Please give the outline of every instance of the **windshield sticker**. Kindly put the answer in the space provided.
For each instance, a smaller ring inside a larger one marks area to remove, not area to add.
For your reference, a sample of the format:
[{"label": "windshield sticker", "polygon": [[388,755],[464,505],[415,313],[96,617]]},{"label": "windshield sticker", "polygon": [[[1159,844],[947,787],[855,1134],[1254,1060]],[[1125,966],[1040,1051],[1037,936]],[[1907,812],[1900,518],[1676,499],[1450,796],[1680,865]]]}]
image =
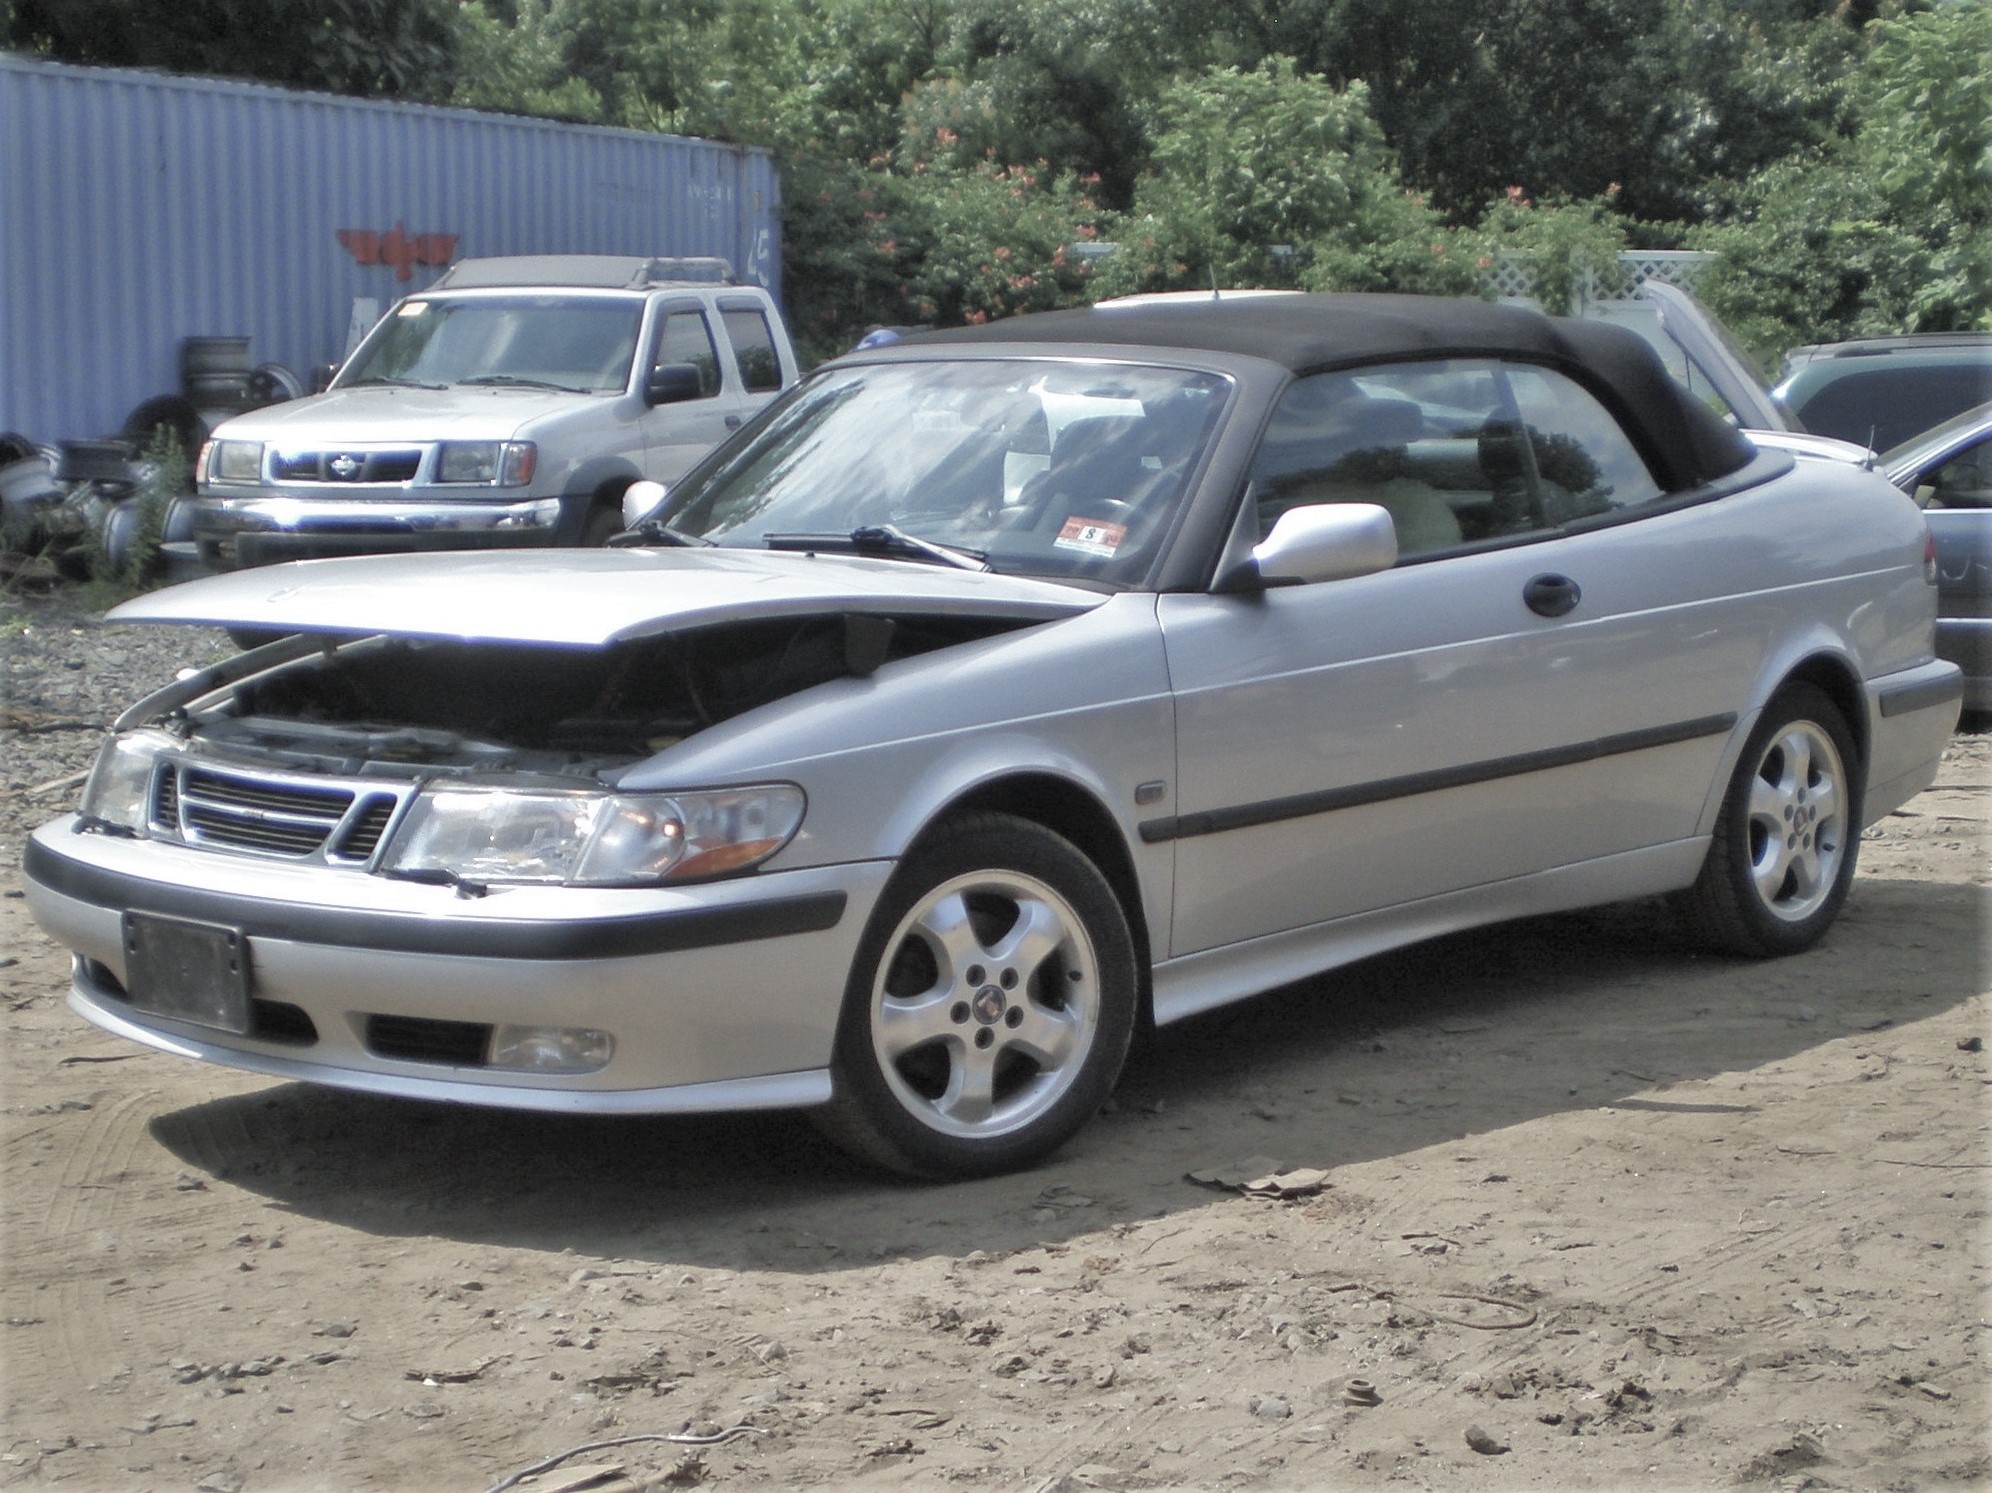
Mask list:
[{"label": "windshield sticker", "polygon": [[1054,541],[1053,548],[1075,551],[1111,559],[1125,540],[1127,530],[1125,525],[1075,517],[1068,519]]}]

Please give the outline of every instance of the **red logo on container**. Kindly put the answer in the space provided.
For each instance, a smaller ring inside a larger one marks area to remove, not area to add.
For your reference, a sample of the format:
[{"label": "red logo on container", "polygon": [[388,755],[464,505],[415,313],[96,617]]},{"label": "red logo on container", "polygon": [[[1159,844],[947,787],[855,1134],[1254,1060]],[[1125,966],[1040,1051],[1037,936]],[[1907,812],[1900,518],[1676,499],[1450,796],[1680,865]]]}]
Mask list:
[{"label": "red logo on container", "polygon": [[451,261],[458,239],[456,234],[407,234],[402,224],[398,223],[385,234],[369,230],[337,229],[336,238],[352,255],[356,263],[363,266],[393,265],[397,281],[409,281],[413,265],[447,266]]}]

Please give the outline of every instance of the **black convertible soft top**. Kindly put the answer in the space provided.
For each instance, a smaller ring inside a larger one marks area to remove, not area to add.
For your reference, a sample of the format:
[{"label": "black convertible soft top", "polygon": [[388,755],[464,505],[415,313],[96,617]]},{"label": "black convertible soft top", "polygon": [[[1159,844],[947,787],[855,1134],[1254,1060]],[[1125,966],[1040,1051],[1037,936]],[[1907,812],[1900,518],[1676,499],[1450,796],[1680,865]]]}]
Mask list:
[{"label": "black convertible soft top", "polygon": [[1025,316],[980,326],[917,334],[906,341],[920,347],[948,342],[1046,344],[1089,349],[1112,347],[1211,351],[1266,359],[1301,374],[1375,363],[1453,357],[1504,357],[1552,366],[1585,384],[1611,407],[1644,450],[1657,478],[1671,491],[1691,489],[1740,469],[1756,455],[1750,443],[1669,376],[1655,351],[1637,333],[1605,323],[1550,316],[1528,308],[1461,298],[1377,294],[1215,295],[1127,302]]}]

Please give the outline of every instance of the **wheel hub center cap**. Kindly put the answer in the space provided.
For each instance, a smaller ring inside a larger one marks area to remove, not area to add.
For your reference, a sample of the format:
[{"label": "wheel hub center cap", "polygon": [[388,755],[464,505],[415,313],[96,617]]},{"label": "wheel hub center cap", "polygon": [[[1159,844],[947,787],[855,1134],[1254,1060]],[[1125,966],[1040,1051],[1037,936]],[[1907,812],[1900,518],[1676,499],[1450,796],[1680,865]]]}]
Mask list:
[{"label": "wheel hub center cap", "polygon": [[1005,996],[999,988],[993,985],[986,985],[976,992],[973,998],[972,1007],[975,1018],[982,1025],[991,1026],[1002,1020],[1007,1007]]}]

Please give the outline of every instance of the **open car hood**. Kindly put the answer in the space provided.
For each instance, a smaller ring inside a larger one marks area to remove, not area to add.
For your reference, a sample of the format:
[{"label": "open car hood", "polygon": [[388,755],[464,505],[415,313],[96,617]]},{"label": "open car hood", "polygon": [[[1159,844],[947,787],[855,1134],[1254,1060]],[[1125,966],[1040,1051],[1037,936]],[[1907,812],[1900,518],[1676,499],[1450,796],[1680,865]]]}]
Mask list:
[{"label": "open car hood", "polygon": [[244,629],[341,634],[383,633],[516,643],[592,647],[725,621],[845,612],[894,616],[979,617],[1029,622],[1073,616],[1103,603],[1105,595],[1054,583],[907,562],[726,548],[676,549],[621,548],[401,555],[301,561],[207,577],[133,599],[110,611],[111,620],[210,624]]},{"label": "open car hood", "polygon": [[1653,278],[1642,285],[1640,294],[1655,306],[1660,329],[1673,342],[1694,373],[1709,386],[1745,431],[1797,432],[1801,429],[1777,403],[1761,378],[1725,327],[1685,289]]}]

